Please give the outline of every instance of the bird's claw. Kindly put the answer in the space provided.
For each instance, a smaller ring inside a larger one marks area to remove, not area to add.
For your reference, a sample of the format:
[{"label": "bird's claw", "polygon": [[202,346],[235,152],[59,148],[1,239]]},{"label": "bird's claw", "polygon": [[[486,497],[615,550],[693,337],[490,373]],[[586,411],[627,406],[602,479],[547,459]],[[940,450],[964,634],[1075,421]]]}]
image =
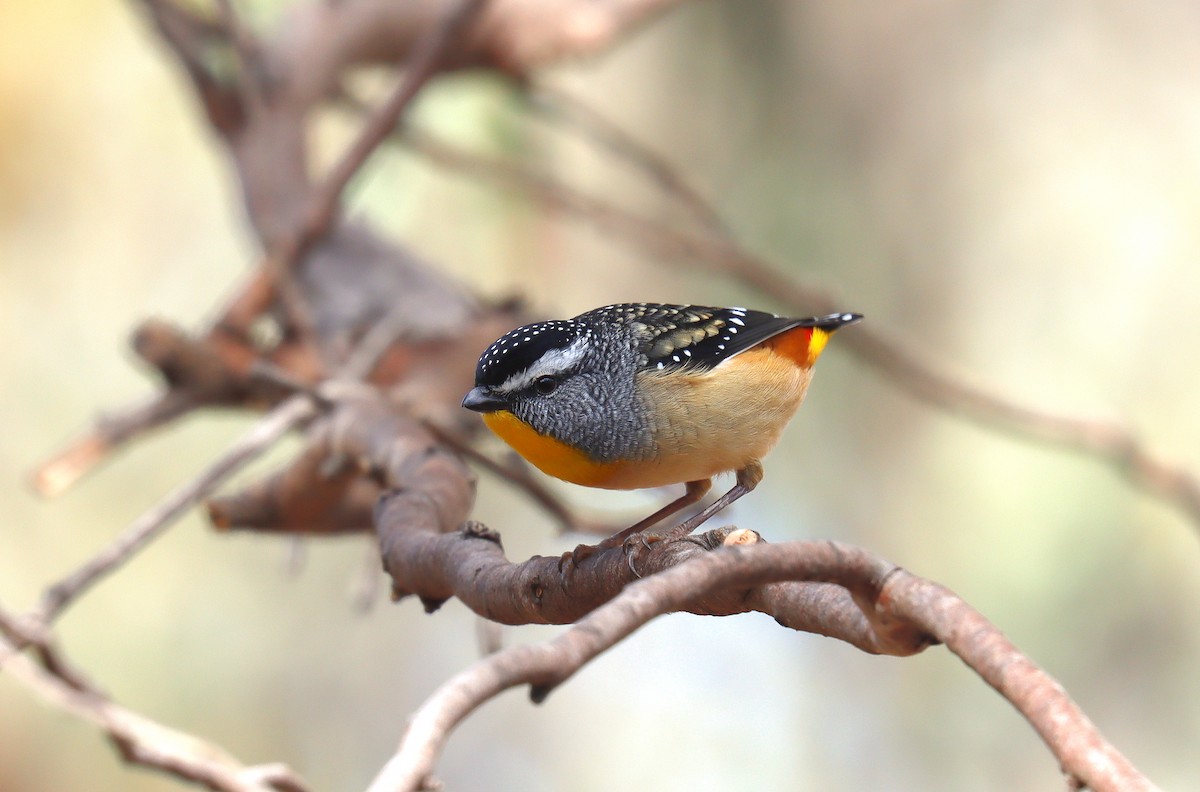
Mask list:
[{"label": "bird's claw", "polygon": [[[641,577],[634,564],[637,555],[644,551],[648,551],[653,543],[664,540],[663,536],[642,531],[631,535],[621,542],[622,550],[630,569],[636,577]],[[565,553],[560,557],[558,568],[561,573],[578,566],[597,553],[611,549],[616,546],[616,542],[612,541],[615,537],[609,539],[596,545],[579,544],[573,550]]]},{"label": "bird's claw", "polygon": [[663,540],[661,536],[644,532],[639,532],[626,538],[622,544],[622,549],[630,570],[636,577],[641,578],[641,574],[636,568],[635,563],[637,555],[643,551],[649,551],[652,543]]}]

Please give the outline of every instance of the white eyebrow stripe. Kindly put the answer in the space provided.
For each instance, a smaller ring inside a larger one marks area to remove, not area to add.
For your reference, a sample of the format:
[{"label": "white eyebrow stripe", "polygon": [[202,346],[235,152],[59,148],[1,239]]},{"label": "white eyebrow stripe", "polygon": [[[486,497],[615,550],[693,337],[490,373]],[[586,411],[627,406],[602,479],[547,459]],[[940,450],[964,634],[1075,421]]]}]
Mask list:
[{"label": "white eyebrow stripe", "polygon": [[511,376],[497,387],[498,391],[509,393],[521,390],[540,376],[560,374],[574,367],[584,355],[586,347],[586,339],[581,337],[566,347],[549,350],[545,353],[527,369]]}]

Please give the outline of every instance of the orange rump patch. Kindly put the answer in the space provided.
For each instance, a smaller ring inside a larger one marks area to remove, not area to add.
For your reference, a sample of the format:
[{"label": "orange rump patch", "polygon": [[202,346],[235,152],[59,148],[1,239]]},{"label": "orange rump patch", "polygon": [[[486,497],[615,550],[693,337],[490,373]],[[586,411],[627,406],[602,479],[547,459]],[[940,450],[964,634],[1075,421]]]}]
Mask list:
[{"label": "orange rump patch", "polygon": [[788,358],[801,367],[808,368],[815,364],[828,340],[830,333],[819,328],[807,327],[798,327],[780,334],[764,342],[764,346],[773,349],[776,353]]}]

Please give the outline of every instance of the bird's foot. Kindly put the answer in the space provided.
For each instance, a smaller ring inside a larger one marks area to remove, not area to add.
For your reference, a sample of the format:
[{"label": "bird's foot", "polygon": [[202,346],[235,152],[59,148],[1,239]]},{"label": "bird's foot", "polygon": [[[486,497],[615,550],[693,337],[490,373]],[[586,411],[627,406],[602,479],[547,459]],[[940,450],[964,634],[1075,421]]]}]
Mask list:
[{"label": "bird's foot", "polygon": [[671,537],[661,533],[643,531],[631,535],[623,540],[622,548],[630,571],[638,578],[642,577],[636,566],[637,557],[642,553],[650,550],[652,544],[663,541]]}]

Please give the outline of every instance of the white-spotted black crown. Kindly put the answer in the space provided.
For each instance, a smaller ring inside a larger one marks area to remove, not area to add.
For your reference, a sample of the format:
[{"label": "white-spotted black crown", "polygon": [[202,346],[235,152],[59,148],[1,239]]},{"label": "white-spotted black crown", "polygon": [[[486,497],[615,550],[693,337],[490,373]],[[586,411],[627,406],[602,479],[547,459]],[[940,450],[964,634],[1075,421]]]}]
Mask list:
[{"label": "white-spotted black crown", "polygon": [[573,320],[550,320],[518,327],[498,339],[481,355],[477,365],[475,380],[477,386],[498,386],[514,375],[528,369],[549,350],[563,348],[575,341],[583,330],[580,324]]}]

